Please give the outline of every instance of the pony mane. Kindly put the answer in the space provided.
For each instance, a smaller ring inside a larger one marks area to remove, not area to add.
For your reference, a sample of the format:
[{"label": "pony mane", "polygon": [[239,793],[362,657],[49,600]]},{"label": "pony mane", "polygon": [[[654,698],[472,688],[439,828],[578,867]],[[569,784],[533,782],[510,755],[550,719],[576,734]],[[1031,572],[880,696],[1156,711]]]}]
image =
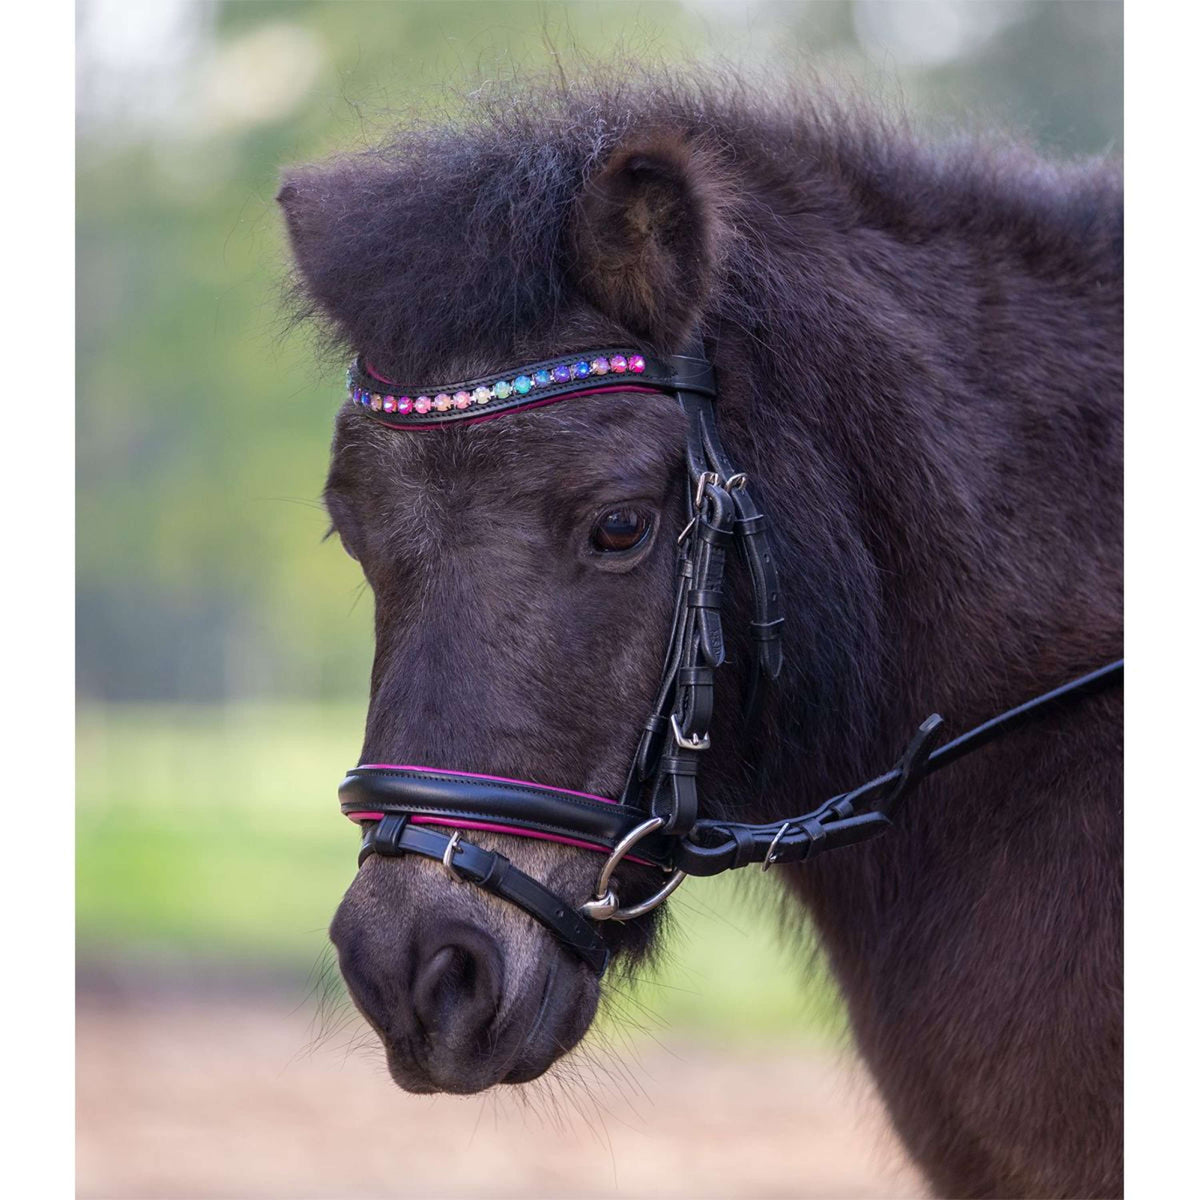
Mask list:
[{"label": "pony mane", "polygon": [[769,321],[770,296],[787,287],[787,261],[773,245],[770,222],[783,206],[818,243],[835,229],[870,228],[899,240],[920,240],[951,227],[978,241],[1024,242],[1028,260],[1058,271],[1063,260],[1094,262],[1096,240],[1120,247],[1120,172],[1115,161],[1051,164],[1015,138],[964,136],[942,142],[918,133],[902,112],[819,82],[751,85],[732,71],[662,71],[628,67],[593,71],[570,83],[559,75],[485,87],[460,98],[457,115],[410,115],[379,145],[286,172],[280,198],[288,213],[299,268],[291,283],[289,308],[296,323],[316,318],[328,352],[362,351],[406,379],[440,377],[439,358],[458,346],[494,366],[545,340],[578,294],[571,276],[568,221],[580,189],[619,146],[642,135],[667,133],[703,149],[727,185],[728,240],[706,317],[750,330]]}]

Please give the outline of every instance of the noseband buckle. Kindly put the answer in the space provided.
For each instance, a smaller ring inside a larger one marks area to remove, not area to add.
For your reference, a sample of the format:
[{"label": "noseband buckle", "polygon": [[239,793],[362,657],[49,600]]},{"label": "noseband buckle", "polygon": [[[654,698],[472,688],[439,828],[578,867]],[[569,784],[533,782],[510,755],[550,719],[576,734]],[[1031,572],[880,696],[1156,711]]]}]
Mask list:
[{"label": "noseband buckle", "polygon": [[453,859],[461,838],[461,831],[456,829],[450,838],[441,859],[443,867],[453,882],[460,884],[468,882],[453,866]]}]

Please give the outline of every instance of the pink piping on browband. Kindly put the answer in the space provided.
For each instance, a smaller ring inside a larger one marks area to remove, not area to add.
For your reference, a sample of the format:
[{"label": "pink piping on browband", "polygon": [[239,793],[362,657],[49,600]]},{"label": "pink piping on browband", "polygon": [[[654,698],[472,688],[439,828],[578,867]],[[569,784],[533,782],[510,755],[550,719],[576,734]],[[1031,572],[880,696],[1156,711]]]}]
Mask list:
[{"label": "pink piping on browband", "polygon": [[435,424],[420,425],[416,424],[394,424],[378,417],[374,418],[390,428],[408,431],[428,431],[442,428],[447,425],[473,425],[496,419],[518,412],[523,412],[569,399],[574,399],[616,390],[646,394],[657,394],[664,389],[621,383],[615,383],[610,385],[538,399],[529,403],[484,414],[480,416]]},{"label": "pink piping on browband", "polygon": [[619,801],[602,796],[543,785],[532,782],[488,775],[408,764],[373,764],[360,764],[359,769],[382,769],[416,771],[444,775],[456,775],[464,777],[539,789],[549,791],[555,791],[585,799],[616,805]]},{"label": "pink piping on browband", "polygon": [[[562,836],[511,826],[460,819],[452,819],[435,816],[414,814],[409,817],[413,824],[430,824],[520,836],[550,841],[604,854],[612,853],[608,847]],[[346,814],[348,818],[357,823],[367,820],[382,820],[384,816],[382,812],[354,811]],[[646,860],[629,855],[627,861],[644,865],[653,865]]]}]

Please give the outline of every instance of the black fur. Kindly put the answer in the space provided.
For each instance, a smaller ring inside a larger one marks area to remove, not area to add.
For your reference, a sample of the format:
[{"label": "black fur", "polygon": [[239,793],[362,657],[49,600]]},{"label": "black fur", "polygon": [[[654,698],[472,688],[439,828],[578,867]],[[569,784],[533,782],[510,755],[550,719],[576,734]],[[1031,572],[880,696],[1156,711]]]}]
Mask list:
[{"label": "black fur", "polygon": [[[459,124],[408,129],[381,150],[290,172],[281,193],[301,274],[301,310],[320,314],[334,337],[406,383],[441,382],[632,338],[669,353],[697,323],[719,371],[724,438],[773,513],[787,613],[787,668],[756,738],[744,740],[735,718],[747,655],[745,593],[733,596],[731,658],[703,780],[707,807],[765,819],[789,815],[888,766],[919,720],[936,708],[959,730],[1120,654],[1122,203],[1117,163],[1050,164],[1013,143],[926,146],[901,125],[817,98],[756,96],[741,88],[640,81],[536,90],[475,104]],[[912,801],[890,838],[795,869],[790,879],[816,921],[846,996],[859,1045],[912,1154],[944,1195],[1105,1196],[1120,1191],[1121,897],[1120,701],[1108,697],[956,767]],[[618,786],[658,671],[670,592],[672,530],[679,522],[681,427],[669,401],[595,398],[439,434],[392,434],[348,408],[340,414],[328,495],[332,516],[377,594],[377,654],[364,757],[488,771],[612,794]],[[427,1064],[419,1030],[387,1033],[388,1013],[362,995],[394,978],[415,953],[398,911],[458,911],[467,901],[437,874],[391,863],[361,873],[337,918],[343,965],[389,1046],[398,1079],[472,1088],[504,1076]],[[519,1013],[538,1004],[553,945],[491,909],[477,915],[506,947],[512,977],[505,1030],[526,1075],[555,1052],[521,1050]],[[606,503],[636,498],[659,524],[659,537],[632,569],[614,574],[581,554],[590,516]],[[597,864],[586,853],[507,844],[505,850],[582,900]],[[564,1011],[590,1013],[595,991],[582,974],[562,993],[561,964],[551,971]],[[624,931],[633,951],[650,935],[640,922]]]}]

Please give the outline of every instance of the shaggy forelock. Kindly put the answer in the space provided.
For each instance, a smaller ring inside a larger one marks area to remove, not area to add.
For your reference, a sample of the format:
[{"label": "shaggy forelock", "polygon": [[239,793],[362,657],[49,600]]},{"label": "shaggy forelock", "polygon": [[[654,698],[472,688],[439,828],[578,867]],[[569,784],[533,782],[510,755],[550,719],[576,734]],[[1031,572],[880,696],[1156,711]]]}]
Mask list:
[{"label": "shaggy forelock", "polygon": [[644,133],[666,130],[705,150],[714,168],[733,180],[723,263],[705,312],[746,331],[770,326],[791,285],[776,239],[785,235],[777,205],[762,202],[763,189],[790,189],[789,216],[814,215],[805,232],[818,239],[829,223],[879,225],[900,236],[944,222],[983,225],[976,233],[1034,238],[1040,251],[1056,233],[1112,239],[1120,233],[1094,195],[1095,171],[1052,166],[1012,140],[962,138],[931,153],[901,115],[801,74],[800,82],[752,86],[730,69],[684,72],[627,67],[589,71],[572,83],[556,77],[487,86],[462,97],[456,117],[409,116],[377,147],[288,171],[280,197],[288,211],[299,268],[290,295],[296,319],[319,318],[327,349],[361,352],[405,381],[447,381],[523,360],[579,315],[566,228],[579,191],[619,144]]}]

